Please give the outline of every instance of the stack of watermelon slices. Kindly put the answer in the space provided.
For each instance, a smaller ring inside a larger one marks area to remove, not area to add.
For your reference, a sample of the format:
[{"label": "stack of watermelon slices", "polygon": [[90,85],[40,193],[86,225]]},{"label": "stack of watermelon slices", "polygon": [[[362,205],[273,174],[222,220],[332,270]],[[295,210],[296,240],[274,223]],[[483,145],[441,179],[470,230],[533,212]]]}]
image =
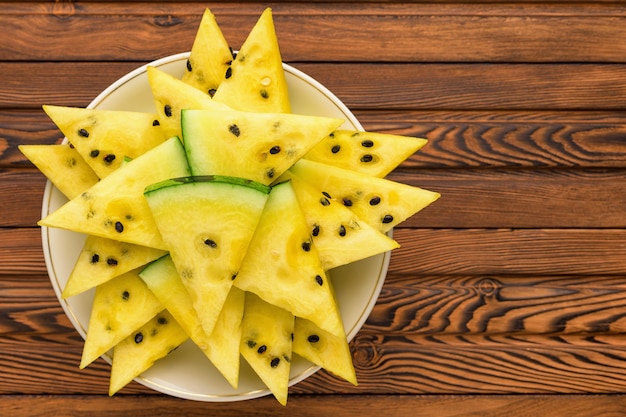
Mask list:
[{"label": "stack of watermelon slices", "polygon": [[43,106],[70,144],[21,146],[21,150],[70,200],[38,223],[43,226],[66,229],[88,236],[62,295],[67,299],[95,287],[93,306],[80,367],[85,367],[113,348],[110,396],[188,339],[192,340],[234,388],[238,386],[240,357],[244,358],[282,405],[286,405],[291,357],[295,353],[356,385],[357,379],[328,270],[399,247],[386,232],[436,200],[440,194],[384,179],[387,174],[426,143],[424,139],[378,133],[341,130],[342,119],[291,114],[288,91],[270,9],[265,9],[236,56],[229,48],[212,13],[206,9],[181,80],[151,66],[147,71],[157,111],[153,113]]}]

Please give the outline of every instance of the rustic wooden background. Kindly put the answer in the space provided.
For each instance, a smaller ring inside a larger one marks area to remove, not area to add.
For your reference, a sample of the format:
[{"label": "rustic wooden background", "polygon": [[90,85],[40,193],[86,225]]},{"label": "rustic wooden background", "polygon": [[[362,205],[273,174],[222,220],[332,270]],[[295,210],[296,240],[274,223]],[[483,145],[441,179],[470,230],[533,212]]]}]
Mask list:
[{"label": "rustic wooden background", "polygon": [[[429,415],[446,416],[623,415],[626,409],[626,153],[626,3],[614,1],[526,2],[314,2],[55,2],[27,1],[0,3],[0,359],[0,414],[14,416],[83,415],[272,415]],[[265,6],[272,6],[284,60],[321,81],[351,108],[367,130],[426,137],[431,143],[391,174],[391,178],[441,192],[444,197],[394,231],[402,247],[393,253],[388,278],[373,314],[351,345],[360,386],[355,388],[322,371],[292,388],[288,408],[281,408],[272,397],[232,404],[197,403],[163,396],[133,382],[114,398],[107,397],[109,366],[102,360],[82,371],[78,369],[83,342],[64,315],[50,285],[44,264],[38,226],[45,178],[17,151],[18,144],[55,143],[62,137],[40,108],[42,104],[85,106],[106,86],[132,69],[162,56],[189,50],[204,8],[210,6],[231,45],[237,49]]]}]

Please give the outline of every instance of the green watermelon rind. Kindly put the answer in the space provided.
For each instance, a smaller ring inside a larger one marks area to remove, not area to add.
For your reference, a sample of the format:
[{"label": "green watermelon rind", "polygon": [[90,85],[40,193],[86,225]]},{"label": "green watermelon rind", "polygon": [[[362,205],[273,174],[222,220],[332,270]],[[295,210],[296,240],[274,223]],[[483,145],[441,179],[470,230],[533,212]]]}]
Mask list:
[{"label": "green watermelon rind", "polygon": [[192,176],[173,178],[158,182],[147,186],[144,191],[144,195],[166,188],[191,183],[212,182],[223,183],[247,187],[256,190],[265,194],[269,194],[271,187],[265,185],[255,181],[243,178],[220,175],[200,175],[196,176]]}]

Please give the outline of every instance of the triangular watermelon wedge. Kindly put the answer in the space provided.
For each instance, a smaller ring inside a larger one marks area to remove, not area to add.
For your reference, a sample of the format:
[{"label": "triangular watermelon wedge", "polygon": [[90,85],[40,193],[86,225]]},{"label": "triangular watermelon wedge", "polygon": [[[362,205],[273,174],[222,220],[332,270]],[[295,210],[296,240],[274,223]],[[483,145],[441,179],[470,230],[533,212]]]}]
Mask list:
[{"label": "triangular watermelon wedge", "polygon": [[350,130],[337,130],[324,139],[307,153],[303,158],[332,165],[377,177],[384,177],[410,156],[426,145],[427,139],[373,132],[365,132]]},{"label": "triangular watermelon wedge", "polygon": [[290,182],[286,182],[274,185],[237,277],[234,282],[237,287],[254,293],[266,301],[289,311],[295,316],[306,318],[332,334],[341,335],[344,331],[332,284],[326,275],[319,258],[316,248],[311,239],[310,231]]},{"label": "triangular watermelon wedge", "polygon": [[240,360],[239,347],[241,336],[241,323],[244,307],[244,292],[232,286],[212,333],[208,336],[202,326],[188,291],[182,281],[170,256],[165,256],[153,262],[141,271],[139,275],[155,295],[183,328],[193,341],[235,389],[238,385]]},{"label": "triangular watermelon wedge", "polygon": [[153,183],[175,177],[181,177],[189,175],[188,167],[180,139],[173,137],[116,170],[89,189],[65,204],[38,222],[40,226],[61,228],[77,232],[159,249],[168,249],[158,231],[143,195],[146,186]]},{"label": "triangular watermelon wedge", "polygon": [[287,83],[285,76],[271,9],[266,8],[248,35],[227,72],[226,77],[217,90],[214,99],[224,103],[235,109],[254,112],[264,112],[287,113],[291,112]]},{"label": "triangular watermelon wedge", "polygon": [[147,69],[148,79],[156,107],[156,111],[160,125],[163,130],[168,137],[176,136],[182,139],[181,126],[181,109],[229,110],[230,108],[224,104],[213,100],[209,95],[156,67],[149,66]]},{"label": "triangular watermelon wedge", "polygon": [[275,113],[258,113],[235,111],[182,110],[182,134],[192,175],[215,175],[238,176],[268,185],[274,181],[312,147],[337,127],[343,123],[342,119],[323,117]]},{"label": "triangular watermelon wedge", "polygon": [[43,109],[75,148],[85,161],[100,178],[104,178],[121,166],[126,158],[134,159],[169,138],[156,122],[157,118],[156,114],[137,112],[44,105]]},{"label": "triangular watermelon wedge", "polygon": [[350,170],[304,159],[301,159],[289,169],[289,174],[294,176],[314,186],[320,191],[349,208],[362,220],[384,233],[429,205],[440,197],[439,193],[382,178],[375,177]]},{"label": "triangular watermelon wedge", "polygon": [[294,325],[294,316],[289,312],[281,308],[266,302],[255,294],[247,292],[245,296],[245,302],[240,349],[241,354],[255,372],[269,389],[283,407],[287,403],[289,379],[291,366]]},{"label": "triangular watermelon wedge", "polygon": [[398,248],[399,244],[391,238],[358,218],[356,214],[342,204],[326,196],[310,184],[293,176],[291,182],[301,207],[324,269],[327,270]]},{"label": "triangular watermelon wedge", "polygon": [[207,8],[204,13],[196,34],[196,36],[186,66],[186,70],[182,77],[182,81],[213,97],[218,87],[225,78],[226,71],[230,65],[233,58],[232,52],[212,12]]},{"label": "triangular watermelon wedge", "polygon": [[18,145],[19,150],[60,190],[68,199],[72,199],[99,181],[98,177],[93,170],[84,160],[75,148],[68,143],[64,144],[42,145]]},{"label": "triangular watermelon wedge", "polygon": [[269,188],[261,184],[236,178],[211,176],[174,179],[153,185],[146,190],[145,196],[158,229],[167,245],[173,262],[191,298],[205,332],[210,335],[213,331],[243,259],[268,197]]},{"label": "triangular watermelon wedge", "polygon": [[94,296],[89,323],[81,360],[80,369],[84,368],[128,336],[136,329],[143,325],[164,308],[159,301],[150,291],[144,282],[139,278],[137,269],[117,277],[97,287]]}]

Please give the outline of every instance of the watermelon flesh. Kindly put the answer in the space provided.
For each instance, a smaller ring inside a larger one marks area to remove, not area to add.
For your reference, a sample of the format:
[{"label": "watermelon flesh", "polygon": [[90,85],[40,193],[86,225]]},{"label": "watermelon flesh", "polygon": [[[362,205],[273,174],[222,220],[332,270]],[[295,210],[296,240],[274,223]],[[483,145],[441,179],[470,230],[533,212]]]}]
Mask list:
[{"label": "watermelon flesh", "polygon": [[146,190],[145,196],[158,229],[167,246],[178,273],[189,292],[205,332],[211,334],[237,274],[267,199],[269,190],[267,186],[236,178],[211,176],[174,179],[155,184]]}]

